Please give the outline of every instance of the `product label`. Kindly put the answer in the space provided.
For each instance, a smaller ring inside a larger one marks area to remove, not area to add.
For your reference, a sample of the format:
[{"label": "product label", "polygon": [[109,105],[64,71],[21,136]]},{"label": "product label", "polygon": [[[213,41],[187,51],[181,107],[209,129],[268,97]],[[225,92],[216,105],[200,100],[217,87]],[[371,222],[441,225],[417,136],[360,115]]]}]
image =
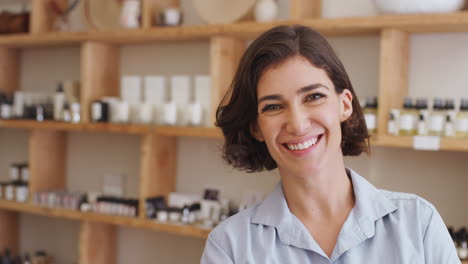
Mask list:
[{"label": "product label", "polygon": [[399,134],[398,133],[398,129],[395,121],[389,121],[387,126],[387,130],[388,134],[395,135]]},{"label": "product label", "polygon": [[434,136],[414,136],[413,139],[413,148],[416,150],[421,150],[438,151],[440,148],[440,137]]},{"label": "product label", "polygon": [[456,120],[456,130],[460,132],[468,132],[468,118],[460,118]]},{"label": "product label", "polygon": [[415,119],[413,115],[409,114],[402,114],[400,117],[400,130],[414,130],[415,128]]},{"label": "product label", "polygon": [[442,132],[444,128],[444,115],[436,114],[437,115],[432,115],[430,119],[429,126],[430,131]]},{"label": "product label", "polygon": [[365,114],[364,116],[368,131],[369,130],[374,130],[376,127],[376,115],[374,114]]}]

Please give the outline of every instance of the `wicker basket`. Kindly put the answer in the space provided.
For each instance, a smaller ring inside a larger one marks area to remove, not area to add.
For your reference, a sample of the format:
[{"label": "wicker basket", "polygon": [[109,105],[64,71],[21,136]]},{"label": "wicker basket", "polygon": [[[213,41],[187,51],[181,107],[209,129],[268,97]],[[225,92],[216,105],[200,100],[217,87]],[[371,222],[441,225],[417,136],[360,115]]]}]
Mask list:
[{"label": "wicker basket", "polygon": [[29,32],[29,24],[30,14],[28,13],[19,13],[17,14],[9,12],[0,12],[0,34],[23,33]]}]

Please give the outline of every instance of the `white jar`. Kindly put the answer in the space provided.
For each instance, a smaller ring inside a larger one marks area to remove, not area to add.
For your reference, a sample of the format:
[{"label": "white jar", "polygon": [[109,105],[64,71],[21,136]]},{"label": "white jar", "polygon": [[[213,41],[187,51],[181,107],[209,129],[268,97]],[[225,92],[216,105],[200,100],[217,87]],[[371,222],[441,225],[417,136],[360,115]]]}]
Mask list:
[{"label": "white jar", "polygon": [[254,14],[255,16],[255,20],[258,22],[268,22],[273,21],[277,18],[278,12],[278,5],[276,1],[274,0],[259,0],[256,5]]},{"label": "white jar", "polygon": [[122,27],[132,29],[137,28],[141,25],[139,25],[140,7],[140,1],[138,0],[127,0],[123,2],[122,11],[120,19],[120,23]]}]

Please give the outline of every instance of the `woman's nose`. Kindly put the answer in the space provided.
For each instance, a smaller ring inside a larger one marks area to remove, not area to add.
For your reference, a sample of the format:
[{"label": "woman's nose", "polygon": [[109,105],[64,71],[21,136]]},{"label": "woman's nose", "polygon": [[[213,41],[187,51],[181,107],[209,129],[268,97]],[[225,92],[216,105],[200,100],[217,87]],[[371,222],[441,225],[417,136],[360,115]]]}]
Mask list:
[{"label": "woman's nose", "polygon": [[308,129],[310,126],[310,120],[309,120],[307,112],[303,109],[291,109],[287,117],[286,124],[286,131],[291,134],[296,135],[303,135],[307,133]]}]

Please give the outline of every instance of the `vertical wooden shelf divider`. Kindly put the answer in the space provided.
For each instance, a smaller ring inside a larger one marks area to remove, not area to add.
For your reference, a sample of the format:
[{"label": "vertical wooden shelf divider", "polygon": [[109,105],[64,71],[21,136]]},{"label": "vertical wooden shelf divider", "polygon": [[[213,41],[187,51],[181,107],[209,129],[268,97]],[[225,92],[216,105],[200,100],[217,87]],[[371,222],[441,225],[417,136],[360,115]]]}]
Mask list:
[{"label": "vertical wooden shelf divider", "polygon": [[42,191],[66,188],[66,178],[65,174],[66,162],[66,133],[62,131],[51,130],[33,129],[30,135],[29,144],[29,160],[31,177],[30,175],[29,187],[30,199],[37,191]]},{"label": "vertical wooden shelf divider", "polygon": [[408,71],[409,49],[409,36],[407,32],[395,29],[384,29],[381,34],[380,67],[379,100],[378,117],[378,135],[385,135],[387,126],[389,113],[392,108],[400,108],[404,98],[408,92]]},{"label": "vertical wooden shelf divider", "polygon": [[13,254],[19,253],[19,217],[17,212],[13,212],[4,210],[0,210],[0,250],[3,252],[6,248],[10,249]]},{"label": "vertical wooden shelf divider", "polygon": [[116,227],[109,224],[97,223],[85,221],[81,223],[79,249],[79,264],[113,264],[117,263],[116,259],[117,253],[117,242]]},{"label": "vertical wooden shelf divider", "polygon": [[103,43],[90,41],[83,44],[81,52],[81,106],[82,122],[89,122],[90,118],[90,105],[92,101],[99,99],[104,96],[117,96],[121,93],[119,92],[120,82],[120,51],[119,46]]},{"label": "vertical wooden shelf divider", "polygon": [[[0,91],[10,95],[19,89],[20,59],[19,50],[11,48],[0,47]],[[13,254],[17,254],[19,251],[19,213],[5,210],[0,210],[0,252],[7,248],[11,250]]]},{"label": "vertical wooden shelf divider", "polygon": [[180,0],[143,0],[142,7],[142,26],[144,29],[148,29],[154,26],[155,26],[156,18],[157,14],[162,8],[169,7],[176,7],[180,8]]},{"label": "vertical wooden shelf divider", "polygon": [[246,47],[246,42],[243,40],[230,37],[215,37],[211,39],[210,48],[210,70],[212,82],[211,103],[210,115],[212,123],[214,123],[216,118],[216,109],[224,96],[229,89],[237,69],[239,62]]},{"label": "vertical wooden shelf divider", "polygon": [[147,135],[143,135],[141,141],[141,166],[140,189],[140,207],[139,214],[140,218],[146,218],[145,201],[147,197],[162,196],[167,197],[169,193],[175,191],[176,179],[177,145],[177,141],[176,137],[163,136],[155,134],[151,134]]},{"label": "vertical wooden shelf divider", "polygon": [[[44,33],[53,31],[54,22],[57,16],[51,8],[50,5],[50,1],[42,0],[31,0],[31,11],[30,28],[30,32],[34,34],[40,33]],[[56,3],[60,5],[62,8],[66,8],[67,4],[68,4],[68,0],[56,0]]]},{"label": "vertical wooden shelf divider", "polygon": [[316,18],[320,18],[322,14],[322,0],[290,0],[290,5],[289,16],[290,20],[299,20]]},{"label": "vertical wooden shelf divider", "polygon": [[13,92],[19,89],[19,84],[20,76],[19,78],[20,70],[20,51],[16,49],[10,48],[0,47],[0,91],[6,92],[6,93],[11,95]]}]

